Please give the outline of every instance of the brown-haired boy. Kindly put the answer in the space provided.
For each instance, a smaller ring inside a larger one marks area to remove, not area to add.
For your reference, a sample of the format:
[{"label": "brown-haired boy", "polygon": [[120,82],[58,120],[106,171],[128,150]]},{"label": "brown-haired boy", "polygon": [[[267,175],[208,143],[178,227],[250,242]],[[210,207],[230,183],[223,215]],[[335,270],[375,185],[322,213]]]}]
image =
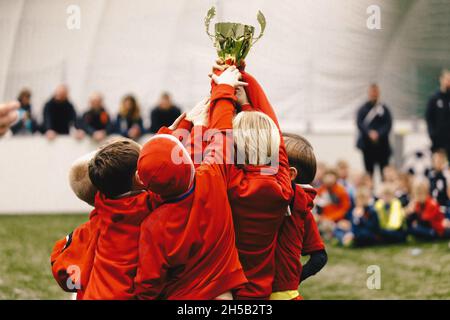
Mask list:
[{"label": "brown-haired boy", "polygon": [[[290,205],[291,215],[285,217],[279,232],[275,255],[276,269],[271,299],[278,300],[301,299],[298,290],[300,282],[317,273],[323,268],[327,261],[327,254],[311,211],[316,192],[311,186],[307,185],[313,181],[316,171],[316,160],[312,146],[305,138],[294,134],[284,134],[285,144],[290,166],[290,174],[295,195]],[[300,261],[301,255],[311,255],[309,260],[303,267]]]},{"label": "brown-haired boy", "polygon": [[136,172],[137,162],[141,147],[136,143],[127,139],[122,139],[111,143],[101,148],[89,162],[88,171],[90,180],[98,191],[95,197],[95,208],[91,213],[88,222],[79,227],[65,239],[60,240],[56,244],[51,257],[53,275],[62,288],[67,291],[78,292],[78,299],[134,299],[134,277],[136,273],[138,258],[138,244],[140,232],[140,225],[143,219],[150,213],[151,203],[149,194],[144,190],[136,178]]}]

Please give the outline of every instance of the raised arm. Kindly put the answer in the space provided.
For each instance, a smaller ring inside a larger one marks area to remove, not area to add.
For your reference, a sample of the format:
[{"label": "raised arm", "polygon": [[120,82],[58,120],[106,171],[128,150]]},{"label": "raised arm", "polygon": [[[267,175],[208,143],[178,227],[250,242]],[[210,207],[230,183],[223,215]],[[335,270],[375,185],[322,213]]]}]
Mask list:
[{"label": "raised arm", "polygon": [[270,103],[262,88],[255,78],[248,73],[242,71],[242,77],[243,81],[247,82],[248,86],[245,89],[249,102],[251,106],[254,111],[259,111],[269,116],[275,123],[280,130],[279,123],[273,108]]}]

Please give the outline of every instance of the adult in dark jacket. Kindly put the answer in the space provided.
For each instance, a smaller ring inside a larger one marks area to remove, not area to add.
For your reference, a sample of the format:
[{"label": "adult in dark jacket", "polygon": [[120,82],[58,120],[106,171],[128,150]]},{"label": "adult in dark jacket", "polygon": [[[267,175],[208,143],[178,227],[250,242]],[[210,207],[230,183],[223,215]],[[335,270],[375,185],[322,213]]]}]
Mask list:
[{"label": "adult in dark jacket", "polygon": [[151,123],[150,130],[149,128],[150,133],[156,133],[161,127],[165,126],[169,126],[181,115],[181,111],[178,107],[173,104],[169,93],[163,93],[161,96],[160,101],[158,105],[152,109],[150,116]]},{"label": "adult in dark jacket", "polygon": [[103,101],[103,96],[99,93],[95,92],[90,96],[89,103],[89,109],[83,115],[81,121],[82,127],[84,131],[96,141],[102,141],[107,135],[107,130],[109,130],[110,123],[110,119],[109,115],[104,106]]},{"label": "adult in dark jacket", "polygon": [[428,103],[425,116],[427,124],[428,133],[432,143],[432,152],[441,149],[446,150],[448,156],[450,157],[450,70],[443,70],[440,80],[440,90],[430,98]]},{"label": "adult in dark jacket", "polygon": [[131,139],[136,140],[140,138],[144,132],[143,123],[142,119],[139,105],[136,99],[133,95],[126,95],[122,100],[118,116],[112,126],[112,133],[118,134]]},{"label": "adult in dark jacket", "polygon": [[391,153],[391,149],[389,141],[389,136],[392,126],[392,116],[387,106],[379,101],[380,91],[377,84],[372,84],[369,88],[368,92],[369,100],[359,108],[357,115],[357,125],[359,133],[358,135],[357,146],[363,153],[364,163],[367,173],[373,176],[375,165],[378,165],[382,174],[383,168],[388,164]]},{"label": "adult in dark jacket", "polygon": [[84,132],[77,128],[77,117],[75,109],[73,105],[69,100],[68,95],[69,94],[67,86],[63,85],[60,85],[56,88],[54,96],[44,105],[44,117],[43,129],[48,139],[53,140],[58,135],[66,135],[70,134],[70,129],[74,126],[76,128],[75,133],[75,137],[79,139],[84,138]]},{"label": "adult in dark jacket", "polygon": [[35,133],[38,129],[38,125],[35,119],[32,114],[31,97],[32,95],[30,89],[24,89],[19,93],[18,100],[20,104],[20,107],[18,111],[19,117],[19,121],[11,127],[11,130],[14,135],[30,135]]}]

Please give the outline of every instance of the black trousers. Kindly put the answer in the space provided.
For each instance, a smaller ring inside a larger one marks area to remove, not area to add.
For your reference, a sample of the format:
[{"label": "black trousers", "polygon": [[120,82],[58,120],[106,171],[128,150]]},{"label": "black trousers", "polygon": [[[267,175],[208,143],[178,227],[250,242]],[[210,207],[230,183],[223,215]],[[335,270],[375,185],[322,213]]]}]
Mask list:
[{"label": "black trousers", "polygon": [[367,148],[362,150],[365,168],[366,172],[373,176],[376,164],[378,166],[382,177],[383,175],[383,169],[389,164],[390,152],[386,152],[385,150],[381,150],[378,148],[371,147],[373,148]]}]

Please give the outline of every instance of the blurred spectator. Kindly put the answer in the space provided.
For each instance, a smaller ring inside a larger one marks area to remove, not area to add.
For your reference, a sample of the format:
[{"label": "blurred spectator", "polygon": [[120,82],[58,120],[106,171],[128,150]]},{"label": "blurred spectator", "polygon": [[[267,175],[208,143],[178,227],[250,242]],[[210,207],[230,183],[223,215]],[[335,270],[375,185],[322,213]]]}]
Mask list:
[{"label": "blurred spectator", "polygon": [[169,127],[181,114],[181,110],[176,106],[172,102],[170,94],[165,92],[161,95],[159,103],[151,112],[150,117],[151,123],[150,130],[149,128],[150,133],[156,133],[160,128],[164,126]]},{"label": "blurred spectator", "polygon": [[450,188],[450,173],[448,167],[448,161],[446,151],[441,149],[434,152],[432,156],[432,169],[427,172],[427,176],[430,184],[430,192],[432,197],[437,200],[440,206],[446,207],[449,206]]},{"label": "blurred spectator", "polygon": [[427,124],[428,133],[432,143],[432,151],[440,149],[446,150],[448,157],[450,154],[450,83],[450,70],[444,70],[440,78],[440,90],[431,97],[428,103],[425,116]]},{"label": "blurred spectator", "polygon": [[99,93],[94,93],[90,96],[89,103],[89,109],[83,114],[82,119],[82,127],[85,132],[89,135],[96,141],[100,141],[104,139],[107,135],[107,131],[110,125],[110,119],[109,115],[104,107],[103,102],[103,96]]},{"label": "blurred spectator", "polygon": [[355,176],[354,184],[356,189],[363,188],[367,188],[371,191],[373,199],[374,197],[374,188],[373,179],[371,175],[367,173],[361,173]]},{"label": "blurred spectator", "polygon": [[396,189],[395,194],[396,196],[400,201],[403,207],[409,206],[408,205],[410,201],[411,189],[411,175],[407,173],[401,173],[399,174],[398,175],[398,179],[396,185]]},{"label": "blurred spectator", "polygon": [[382,173],[383,181],[386,183],[395,185],[398,181],[399,173],[396,167],[392,165],[387,165],[389,166],[384,167],[382,171]]},{"label": "blurred spectator", "polygon": [[16,124],[11,127],[11,131],[12,131],[14,135],[29,135],[33,134],[38,130],[38,126],[36,121],[32,115],[31,96],[31,91],[27,89],[24,89],[19,93],[18,100],[20,104],[20,107],[18,111],[19,115],[19,120]]},{"label": "blurred spectator", "polygon": [[338,178],[338,183],[343,186],[346,190],[348,195],[349,195],[351,202],[351,206],[350,210],[352,210],[354,203],[355,192],[355,188],[353,184],[350,180],[350,170],[349,165],[347,161],[341,159],[337,162],[336,166],[336,170]]},{"label": "blurred spectator", "polygon": [[[48,139],[52,140],[58,135],[68,135],[72,127],[76,127],[77,118],[75,109],[68,97],[68,88],[64,85],[60,85],[56,88],[54,96],[44,105],[44,119],[43,128]],[[75,138],[81,139],[84,135],[84,131],[76,129],[75,134]]]},{"label": "blurred spectator", "polygon": [[317,166],[316,173],[315,177],[312,183],[312,186],[315,188],[319,188],[323,183],[323,178],[325,171],[326,173],[327,168],[326,164],[323,162],[317,162]]},{"label": "blurred spectator", "polygon": [[9,133],[10,126],[17,120],[18,116],[18,112],[16,111],[19,107],[20,105],[18,102],[14,101],[15,102],[3,103],[5,104],[0,104],[0,138],[4,136],[8,131]]},{"label": "blurred spectator", "polygon": [[376,201],[375,206],[380,226],[380,234],[383,242],[388,243],[397,243],[406,241],[405,222],[405,213],[400,201],[395,196],[394,186],[385,183],[382,187],[380,199]]},{"label": "blurred spectator", "polygon": [[337,175],[336,171],[330,169],[325,172],[323,180],[323,184],[318,190],[317,202],[316,203],[321,219],[325,219],[330,220],[336,222],[344,218],[346,214],[350,207],[350,199],[344,187],[337,183]]},{"label": "blurred spectator", "polygon": [[140,108],[136,99],[133,95],[126,95],[122,100],[118,115],[112,129],[113,133],[119,134],[125,137],[136,140],[144,133],[143,123],[141,115]]},{"label": "blurred spectator", "polygon": [[371,203],[372,197],[370,189],[363,187],[356,191],[355,198],[355,207],[352,211],[351,216],[351,230],[343,234],[339,242],[345,246],[349,246],[353,245],[357,247],[372,245],[376,244],[379,239],[379,223],[377,214]]},{"label": "blurred spectator", "polygon": [[422,181],[414,185],[413,192],[413,200],[407,210],[407,217],[408,233],[420,239],[428,240],[432,240],[439,237],[443,237],[446,232],[444,225],[444,216],[441,211],[439,205],[429,194],[429,186],[426,181]]},{"label": "blurred spectator", "polygon": [[389,110],[387,106],[379,101],[380,93],[379,88],[377,84],[372,84],[368,91],[369,101],[359,108],[357,115],[357,125],[359,132],[357,146],[363,153],[364,163],[366,171],[373,176],[375,165],[380,166],[380,172],[389,163],[389,159],[391,154],[391,150],[389,142],[389,136],[392,126],[392,118]]},{"label": "blurred spectator", "polygon": [[353,184],[350,180],[350,170],[348,162],[344,160],[339,160],[336,165],[336,170],[338,178],[338,183],[345,187],[348,193],[351,197],[354,197],[355,189]]}]

